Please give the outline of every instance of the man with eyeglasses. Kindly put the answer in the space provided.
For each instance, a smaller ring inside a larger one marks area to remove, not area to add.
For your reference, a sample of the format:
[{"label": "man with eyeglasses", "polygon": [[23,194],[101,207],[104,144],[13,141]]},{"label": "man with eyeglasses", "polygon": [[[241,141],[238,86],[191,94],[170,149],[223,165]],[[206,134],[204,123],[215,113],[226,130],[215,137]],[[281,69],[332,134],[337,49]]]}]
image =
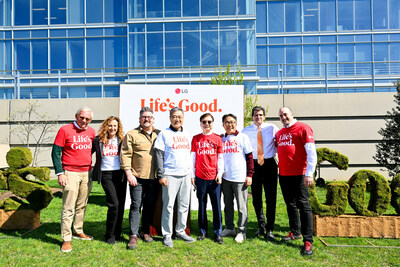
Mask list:
[{"label": "man with eyeglasses", "polygon": [[[153,125],[154,123],[153,110],[147,106],[140,109],[139,118],[139,126],[129,131],[124,138],[121,148],[121,153],[120,157],[121,167],[125,172],[129,185],[131,202],[129,215],[130,227],[130,238],[126,249],[137,249],[138,241],[139,235],[144,242],[149,243],[154,240],[150,235],[150,225],[153,219],[154,204],[156,199],[157,187],[156,173],[154,161],[154,143],[159,132]],[[139,229],[140,221],[142,221],[141,232],[139,233]],[[142,219],[141,216],[141,208],[142,210]]]},{"label": "man with eyeglasses", "polygon": [[71,239],[92,240],[93,237],[85,234],[83,230],[84,217],[89,194],[92,187],[92,182],[89,177],[89,171],[91,170],[92,156],[92,142],[95,136],[95,130],[88,126],[92,119],[93,113],[91,109],[87,107],[82,107],[76,113],[74,122],[60,128],[55,139],[52,150],[52,157],[55,173],[58,177],[58,181],[62,189],[63,205],[61,215],[61,234],[63,241],[61,248],[61,252],[70,252],[72,249]]},{"label": "man with eyeglasses", "polygon": [[[224,197],[224,201],[225,207],[224,211],[225,215],[225,228],[222,232],[222,236],[235,236],[235,241],[238,243],[242,243],[246,238],[247,214],[248,216],[247,208],[248,188],[252,183],[252,177],[254,170],[252,152],[253,148],[247,135],[240,133],[236,130],[237,126],[237,117],[232,114],[227,114],[222,117],[223,126],[226,132],[222,137],[224,158],[224,170],[222,184],[222,190]],[[237,223],[238,231],[236,235],[234,222],[234,198],[236,201],[238,212],[238,221]]]},{"label": "man with eyeglasses", "polygon": [[154,144],[156,156],[157,173],[159,182],[162,186],[162,202],[163,200],[161,227],[163,238],[163,244],[167,247],[173,247],[172,235],[173,229],[173,213],[175,202],[177,203],[177,220],[175,229],[176,237],[181,239],[188,243],[195,242],[195,239],[187,235],[185,231],[189,209],[192,167],[191,157],[190,153],[191,149],[190,136],[188,132],[183,129],[184,113],[181,108],[175,107],[170,110],[170,126],[166,129],[161,131]]},{"label": "man with eyeglasses", "polygon": [[[275,138],[276,134],[279,129],[276,125],[264,122],[265,118],[265,109],[259,105],[252,108],[252,116],[253,124],[243,129],[242,133],[246,134],[249,138],[253,148],[254,169],[253,182],[251,186],[252,191],[253,203],[257,218],[258,224],[258,228],[255,234],[257,237],[264,236],[269,241],[274,241],[275,239],[273,232],[275,222],[276,206],[277,192],[278,170],[275,158],[276,150],[275,143]],[[267,219],[266,221],[263,211],[263,195],[262,197],[263,186],[264,190],[266,205],[266,213]]]},{"label": "man with eyeglasses", "polygon": [[220,200],[221,196],[221,189],[222,175],[224,171],[223,163],[223,155],[222,138],[218,135],[212,132],[214,118],[211,113],[206,113],[200,116],[200,126],[203,132],[193,137],[191,151],[193,163],[193,168],[192,183],[197,189],[197,196],[199,204],[198,211],[198,221],[200,232],[198,239],[200,241],[204,240],[207,235],[208,224],[207,215],[207,195],[209,195],[211,200],[213,215],[213,219],[214,241],[219,244],[223,244],[223,240],[221,236],[222,230],[222,220]]}]

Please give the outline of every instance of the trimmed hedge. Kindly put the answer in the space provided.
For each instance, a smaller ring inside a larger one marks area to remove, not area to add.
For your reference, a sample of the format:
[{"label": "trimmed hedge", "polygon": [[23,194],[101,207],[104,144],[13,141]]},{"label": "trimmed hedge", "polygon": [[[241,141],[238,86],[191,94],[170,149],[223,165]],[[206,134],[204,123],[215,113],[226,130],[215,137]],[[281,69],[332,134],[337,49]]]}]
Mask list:
[{"label": "trimmed hedge", "polygon": [[311,197],[309,198],[311,207],[313,213],[322,216],[338,216],[344,213],[347,207],[348,199],[347,197],[348,193],[349,185],[344,182],[333,182],[326,185],[327,186],[326,203],[323,204],[319,202],[314,185],[310,188],[309,192]]},{"label": "trimmed hedge", "polygon": [[27,175],[32,175],[37,179],[41,181],[46,182],[50,180],[50,171],[48,168],[36,167],[27,167],[25,168],[19,169],[15,171],[15,172],[23,178],[25,179]]},{"label": "trimmed hedge", "polygon": [[6,155],[6,159],[8,166],[9,164],[10,169],[18,169],[23,168],[29,166],[32,162],[33,160],[31,151],[28,148],[24,147],[15,147],[11,149],[10,149]]},{"label": "trimmed hedge", "polygon": [[[390,187],[386,179],[380,174],[374,171],[368,170],[360,170],[351,177],[348,182],[350,187],[348,195],[350,206],[355,210],[358,215],[369,216],[378,216],[384,213],[387,209],[389,205],[391,197]],[[367,207],[366,200],[366,183],[368,179],[370,183],[370,201]]]},{"label": "trimmed hedge", "polygon": [[395,209],[397,214],[400,215],[400,174],[397,174],[392,180],[390,186],[392,195],[391,200],[391,204]]},{"label": "trimmed hedge", "polygon": [[349,161],[348,157],[344,155],[339,152],[326,148],[319,148],[316,150],[317,154],[317,166],[319,166],[321,162],[325,161],[329,162],[340,170],[347,170]]}]

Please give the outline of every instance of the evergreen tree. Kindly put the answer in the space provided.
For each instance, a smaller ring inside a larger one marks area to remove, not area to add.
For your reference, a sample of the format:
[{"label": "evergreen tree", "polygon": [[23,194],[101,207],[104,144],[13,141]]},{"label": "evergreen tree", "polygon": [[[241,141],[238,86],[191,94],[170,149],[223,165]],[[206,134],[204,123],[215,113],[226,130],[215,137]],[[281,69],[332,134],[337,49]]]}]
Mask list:
[{"label": "evergreen tree", "polygon": [[390,176],[393,177],[400,173],[400,80],[395,83],[398,94],[394,95],[396,106],[389,111],[385,117],[385,127],[380,129],[378,132],[382,137],[382,139],[376,146],[377,151],[375,156],[373,157],[377,162],[380,166],[385,167],[388,171]]}]

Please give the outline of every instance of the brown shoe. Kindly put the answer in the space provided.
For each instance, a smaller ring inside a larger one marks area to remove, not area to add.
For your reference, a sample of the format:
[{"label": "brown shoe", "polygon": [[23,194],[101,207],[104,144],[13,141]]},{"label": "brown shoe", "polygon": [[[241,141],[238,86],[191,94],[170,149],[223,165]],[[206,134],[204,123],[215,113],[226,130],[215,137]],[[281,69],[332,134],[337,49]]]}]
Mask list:
[{"label": "brown shoe", "polygon": [[93,237],[85,234],[86,233],[79,233],[81,234],[73,233],[72,236],[74,239],[87,240],[93,240]]},{"label": "brown shoe", "polygon": [[71,241],[67,241],[63,242],[63,243],[61,247],[61,252],[70,252],[72,249]]},{"label": "brown shoe", "polygon": [[136,249],[138,241],[138,239],[137,235],[130,235],[130,239],[128,244],[127,245],[127,249],[131,250]]},{"label": "brown shoe", "polygon": [[146,234],[142,232],[140,234],[141,239],[145,242],[147,243],[151,243],[153,240],[153,238],[148,234]]}]

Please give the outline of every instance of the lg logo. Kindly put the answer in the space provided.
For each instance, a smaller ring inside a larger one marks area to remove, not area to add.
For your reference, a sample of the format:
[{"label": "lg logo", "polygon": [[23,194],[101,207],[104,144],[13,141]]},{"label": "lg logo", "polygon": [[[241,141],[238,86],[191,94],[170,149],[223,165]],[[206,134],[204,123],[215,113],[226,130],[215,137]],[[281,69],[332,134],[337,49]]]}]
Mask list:
[{"label": "lg logo", "polygon": [[188,89],[184,89],[176,88],[175,91],[176,94],[184,93],[182,94],[187,93],[188,93]]}]

